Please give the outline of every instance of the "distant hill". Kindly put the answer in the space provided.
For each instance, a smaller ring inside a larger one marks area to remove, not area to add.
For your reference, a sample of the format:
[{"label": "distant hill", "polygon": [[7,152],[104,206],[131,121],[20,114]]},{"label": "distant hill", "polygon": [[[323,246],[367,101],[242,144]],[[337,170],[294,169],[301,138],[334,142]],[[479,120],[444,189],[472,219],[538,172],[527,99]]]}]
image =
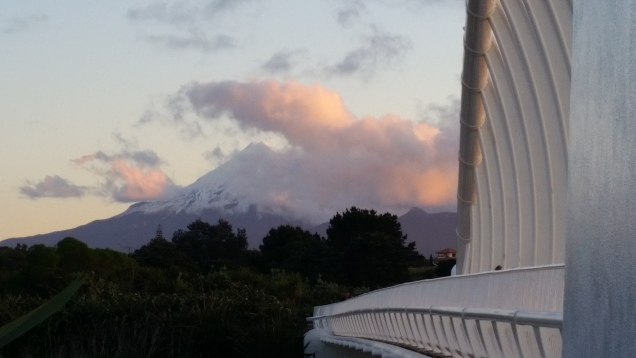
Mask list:
[{"label": "distant hill", "polygon": [[399,217],[399,221],[402,227],[403,232],[408,235],[407,241],[415,241],[417,249],[419,252],[427,256],[443,249],[448,248],[456,249],[456,236],[457,214],[452,212],[428,213],[419,208],[413,208],[405,214]]},{"label": "distant hill", "polygon": [[[108,219],[99,220],[71,229],[27,237],[7,239],[0,242],[1,246],[14,246],[18,243],[55,245],[59,241],[68,236],[77,238],[95,248],[109,248],[125,252],[134,250],[145,244],[155,235],[158,226],[160,224],[165,237],[170,238],[175,231],[180,229],[184,230],[188,224],[198,218],[213,224],[222,218],[228,221],[236,228],[245,228],[251,248],[258,248],[269,229],[285,224],[303,227],[305,229],[325,236],[328,223],[316,226],[296,220],[291,220],[279,215],[258,212],[253,205],[246,212],[226,212],[216,209],[204,209],[198,214],[165,210],[147,213],[136,210],[128,211]],[[408,236],[408,241],[415,241],[419,252],[427,255],[448,247],[455,248],[455,237],[456,213],[440,213],[430,214],[419,208],[414,208],[398,218],[404,231]]]},{"label": "distant hill", "polygon": [[134,250],[147,243],[153,238],[159,225],[161,226],[164,236],[170,239],[175,231],[179,229],[185,230],[188,224],[199,218],[207,222],[214,224],[220,219],[228,220],[235,228],[245,228],[249,239],[250,247],[257,248],[265,234],[272,228],[282,224],[300,225],[303,223],[291,221],[276,215],[259,213],[252,207],[243,213],[229,213],[213,209],[204,209],[197,214],[183,212],[159,211],[150,213],[134,212],[123,215],[118,215],[108,219],[94,221],[72,229],[27,237],[7,239],[0,242],[1,246],[13,246],[18,243],[24,243],[30,245],[41,243],[51,246],[67,236],[74,237],[86,243],[92,248],[109,248],[120,251],[126,252]]}]

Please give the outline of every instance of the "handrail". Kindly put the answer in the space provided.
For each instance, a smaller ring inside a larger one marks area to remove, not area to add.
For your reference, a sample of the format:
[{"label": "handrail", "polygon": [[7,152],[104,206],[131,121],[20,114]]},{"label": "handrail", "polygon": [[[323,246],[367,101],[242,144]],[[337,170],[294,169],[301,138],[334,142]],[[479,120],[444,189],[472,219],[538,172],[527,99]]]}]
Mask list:
[{"label": "handrail", "polygon": [[308,317],[305,319],[310,322],[323,319],[359,315],[367,313],[414,313],[463,318],[461,319],[483,320],[513,323],[517,325],[525,325],[542,327],[561,328],[563,323],[563,312],[550,312],[519,310],[508,310],[485,308],[440,307],[431,307],[427,308],[382,308],[358,309],[346,312]]},{"label": "handrail", "polygon": [[[562,338],[561,333],[563,322],[563,312],[548,312],[483,308],[434,306],[426,308],[376,308],[358,309],[345,312],[308,317],[307,320],[314,323],[314,327],[323,332],[322,343],[346,345],[353,348],[368,347],[371,341],[381,342],[432,356],[449,357],[536,357],[543,358],[560,356]],[[369,342],[363,345],[347,343],[353,339],[363,339]],[[397,354],[396,357],[405,357],[409,354]]]},{"label": "handrail", "polygon": [[[306,319],[319,331],[327,337],[356,338],[389,344],[424,353],[429,356],[478,357],[559,357],[561,348],[561,330],[563,319],[563,264],[538,267],[527,267],[457,276],[407,283],[371,292],[329,305],[315,307],[313,316]],[[329,340],[320,338],[324,343],[331,344]]]}]

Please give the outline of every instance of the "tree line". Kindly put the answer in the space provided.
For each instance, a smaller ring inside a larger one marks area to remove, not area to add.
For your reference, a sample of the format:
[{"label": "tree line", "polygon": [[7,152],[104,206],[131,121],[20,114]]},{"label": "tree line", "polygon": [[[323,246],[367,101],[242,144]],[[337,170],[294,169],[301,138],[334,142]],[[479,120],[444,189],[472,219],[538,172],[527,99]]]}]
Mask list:
[{"label": "tree line", "polygon": [[198,219],[167,239],[160,228],[147,244],[129,254],[107,249],[91,249],[79,239],[66,237],[53,247],[43,245],[0,247],[0,325],[36,307],[79,275],[87,282],[70,304],[35,330],[9,345],[3,352],[6,356],[58,356],[149,357],[232,356],[285,357],[302,355],[302,335],[306,328],[305,318],[311,315],[314,306],[330,303],[374,289],[408,281],[411,277],[409,268],[425,265],[426,261],[416,250],[414,242],[408,242],[395,215],[353,207],[334,216],[329,222],[326,238],[294,226],[284,225],[269,230],[258,250],[248,250],[246,232],[224,220],[211,224]]}]

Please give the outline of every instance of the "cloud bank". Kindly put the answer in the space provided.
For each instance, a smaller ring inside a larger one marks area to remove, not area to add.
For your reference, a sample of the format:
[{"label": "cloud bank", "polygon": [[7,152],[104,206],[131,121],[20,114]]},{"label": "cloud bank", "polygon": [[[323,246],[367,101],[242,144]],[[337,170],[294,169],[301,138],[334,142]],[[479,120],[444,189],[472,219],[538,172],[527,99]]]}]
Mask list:
[{"label": "cloud bank", "polygon": [[233,36],[218,32],[222,29],[209,30],[210,24],[216,23],[219,17],[249,3],[254,0],[217,0],[215,1],[191,1],[168,3],[160,1],[151,3],[143,7],[130,9],[127,14],[128,19],[136,22],[150,24],[151,26],[144,30],[144,39],[149,43],[177,50],[193,49],[205,52],[213,52],[236,48],[236,40]]},{"label": "cloud bank", "polygon": [[47,198],[73,198],[82,197],[87,189],[86,187],[76,185],[59,176],[55,175],[53,176],[47,176],[40,181],[35,183],[33,182],[27,181],[25,185],[19,188],[20,193],[31,199]]},{"label": "cloud bank", "polygon": [[[424,121],[416,122],[391,114],[379,117],[356,117],[347,108],[338,94],[317,84],[307,86],[293,81],[284,82],[268,81],[241,82],[227,81],[223,82],[193,83],[182,88],[177,100],[170,102],[178,107],[173,112],[193,111],[204,121],[216,121],[229,117],[236,121],[243,130],[277,133],[290,144],[287,148],[272,151],[265,146],[250,146],[249,154],[237,153],[224,166],[232,168],[234,179],[228,186],[234,191],[246,195],[253,201],[262,205],[282,205],[317,220],[352,205],[395,211],[417,206],[433,209],[450,209],[456,201],[458,131],[455,126],[434,126]],[[458,101],[453,101],[449,106],[433,108],[428,114],[442,123],[457,122]],[[177,116],[173,120],[178,124],[183,117]],[[437,118],[441,115],[454,118]]]},{"label": "cloud bank", "polygon": [[387,33],[382,31],[376,27],[372,26],[370,34],[362,37],[359,46],[350,51],[338,62],[325,68],[327,75],[338,76],[359,76],[365,78],[369,78],[379,69],[383,69],[387,68],[395,61],[403,57],[412,47],[412,43],[409,38],[401,35]]},{"label": "cloud bank", "polygon": [[48,16],[44,14],[39,14],[37,15],[33,15],[21,17],[13,17],[4,21],[0,26],[0,32],[7,34],[12,34],[27,31],[31,28],[41,23],[48,21]]},{"label": "cloud bank", "polygon": [[102,178],[102,183],[94,189],[94,193],[101,196],[109,197],[116,201],[123,202],[131,202],[161,198],[173,193],[178,188],[172,181],[159,167],[162,162],[154,151],[146,150],[138,150],[130,151],[126,150],[116,154],[109,155],[101,151],[72,160],[77,165],[86,169]]}]

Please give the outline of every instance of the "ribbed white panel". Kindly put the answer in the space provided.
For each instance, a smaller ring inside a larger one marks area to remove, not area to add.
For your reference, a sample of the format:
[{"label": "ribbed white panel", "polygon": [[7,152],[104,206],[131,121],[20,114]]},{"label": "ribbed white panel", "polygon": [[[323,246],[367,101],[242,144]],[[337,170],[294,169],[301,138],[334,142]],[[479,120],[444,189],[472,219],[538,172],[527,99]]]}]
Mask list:
[{"label": "ribbed white panel", "polygon": [[[501,264],[505,269],[559,263],[564,262],[565,216],[567,152],[567,135],[570,82],[570,66],[572,19],[572,4],[567,0],[500,0],[489,19],[492,30],[492,45],[485,55],[490,80],[479,94],[486,113],[486,121],[482,127],[477,129],[482,161],[474,170],[475,193],[476,201],[466,216],[470,222],[470,237],[460,238],[460,274],[488,271]],[[471,73],[464,73],[462,77],[471,78]],[[460,164],[460,179],[464,169]],[[462,98],[462,104],[470,102]],[[466,48],[473,48],[468,42]],[[460,180],[460,186],[467,184]]]},{"label": "ribbed white panel", "polygon": [[323,306],[314,307],[314,316],[343,313],[361,309],[396,307],[407,309],[412,308],[427,308],[433,306],[444,306],[538,311],[549,312],[562,312],[563,304],[564,266],[561,264],[492,272],[488,272],[412,282],[370,292],[345,301]]}]

